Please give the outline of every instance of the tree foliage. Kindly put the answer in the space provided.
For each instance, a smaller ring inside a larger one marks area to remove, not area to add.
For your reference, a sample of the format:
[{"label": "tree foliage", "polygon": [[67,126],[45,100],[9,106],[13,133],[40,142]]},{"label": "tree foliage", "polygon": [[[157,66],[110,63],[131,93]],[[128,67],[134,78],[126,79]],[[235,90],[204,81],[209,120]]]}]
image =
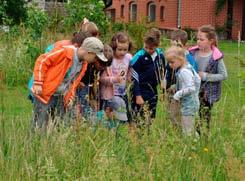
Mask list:
[{"label": "tree foliage", "polygon": [[27,13],[26,1],[24,0],[0,0],[0,24],[18,24],[26,18],[27,14],[26,11]]},{"label": "tree foliage", "polygon": [[67,17],[65,19],[65,24],[69,26],[69,27],[74,26],[78,24],[82,21],[84,17],[88,18],[89,20],[94,22],[98,25],[100,30],[104,33],[106,30],[108,26],[108,21],[106,16],[104,12],[105,5],[103,1],[101,0],[82,0],[84,1],[78,0],[71,0],[66,6],[67,13]]},{"label": "tree foliage", "polygon": [[215,15],[219,14],[224,7],[228,0],[216,0],[215,12],[217,14]]},{"label": "tree foliage", "polygon": [[25,24],[29,31],[32,38],[37,39],[41,37],[42,35],[43,30],[47,27],[48,21],[48,17],[47,13],[43,11],[36,7],[32,6],[28,8],[27,14],[27,18],[25,22]]}]

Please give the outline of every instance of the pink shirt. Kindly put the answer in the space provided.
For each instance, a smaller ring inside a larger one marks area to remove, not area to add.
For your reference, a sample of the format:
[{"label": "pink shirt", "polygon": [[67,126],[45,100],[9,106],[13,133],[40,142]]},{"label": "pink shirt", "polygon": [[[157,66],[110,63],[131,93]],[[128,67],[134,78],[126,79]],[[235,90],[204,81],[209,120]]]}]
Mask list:
[{"label": "pink shirt", "polygon": [[119,83],[118,82],[114,82],[113,84],[114,88],[114,95],[122,95],[122,96],[126,94],[126,85],[127,79],[129,75],[129,64],[132,58],[132,55],[128,53],[121,59],[113,58],[112,64],[111,67],[112,72],[112,76],[115,77],[121,76],[123,79],[123,81]]}]

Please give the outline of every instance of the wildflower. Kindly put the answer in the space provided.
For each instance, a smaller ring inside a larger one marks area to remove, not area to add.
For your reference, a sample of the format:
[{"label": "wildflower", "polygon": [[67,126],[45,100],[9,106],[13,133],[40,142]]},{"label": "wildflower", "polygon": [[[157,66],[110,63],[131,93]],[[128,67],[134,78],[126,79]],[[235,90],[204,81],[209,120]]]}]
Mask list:
[{"label": "wildflower", "polygon": [[202,150],[204,150],[204,152],[208,152],[208,148],[206,147]]}]

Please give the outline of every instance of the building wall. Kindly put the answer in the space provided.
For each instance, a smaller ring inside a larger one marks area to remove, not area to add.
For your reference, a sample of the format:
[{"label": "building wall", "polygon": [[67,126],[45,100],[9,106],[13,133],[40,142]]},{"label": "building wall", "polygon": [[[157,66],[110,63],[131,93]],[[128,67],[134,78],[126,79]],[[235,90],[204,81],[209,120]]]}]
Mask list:
[{"label": "building wall", "polygon": [[[178,24],[178,0],[113,0],[113,5],[107,9],[115,9],[115,21],[129,22],[129,6],[131,2],[135,2],[137,5],[137,21],[139,21],[143,18],[146,18],[147,14],[147,4],[150,2],[154,2],[156,5],[156,24],[159,28],[166,29],[170,29],[177,28]],[[217,26],[224,27],[227,19],[227,4],[223,9],[218,15],[215,15],[215,6],[216,0],[181,0],[181,21],[180,25],[182,28],[189,27],[193,29],[196,29],[202,25],[207,24],[212,24],[213,26]],[[232,31],[232,38],[237,40],[237,34],[238,30],[242,31],[243,6],[244,0],[235,0],[234,5],[233,13],[234,25]],[[160,21],[160,9],[161,5],[165,7],[165,19]],[[121,17],[121,5],[124,5],[124,15],[125,16]]]},{"label": "building wall", "polygon": [[[144,19],[147,19],[147,7],[148,3],[153,2],[156,4],[156,23],[160,28],[164,27],[165,28],[172,28],[177,27],[177,10],[176,12],[177,6],[177,0],[114,0],[111,7],[110,7],[106,10],[109,11],[113,9],[115,9],[115,21],[124,22],[129,22],[130,20],[130,4],[134,1],[137,5],[137,21],[140,21]],[[164,19],[160,21],[160,7],[163,6],[164,8]],[[124,15],[122,18],[121,15],[121,5],[124,5]]]},{"label": "building wall", "polygon": [[242,32],[242,28],[245,28],[245,27],[242,27],[243,15],[243,3],[245,3],[244,0],[238,0],[240,1],[236,0],[238,1],[234,1],[233,14],[233,18],[234,22],[232,30],[232,38],[234,39],[238,39],[238,32],[239,30],[241,34]]},{"label": "building wall", "polygon": [[223,26],[226,20],[227,15],[226,14],[226,8],[224,8],[216,17],[215,12],[215,0],[198,0],[192,1],[184,0],[181,2],[183,2],[181,7],[182,11],[181,16],[181,27],[190,27],[194,29],[195,29],[201,26],[201,25],[208,24]]}]

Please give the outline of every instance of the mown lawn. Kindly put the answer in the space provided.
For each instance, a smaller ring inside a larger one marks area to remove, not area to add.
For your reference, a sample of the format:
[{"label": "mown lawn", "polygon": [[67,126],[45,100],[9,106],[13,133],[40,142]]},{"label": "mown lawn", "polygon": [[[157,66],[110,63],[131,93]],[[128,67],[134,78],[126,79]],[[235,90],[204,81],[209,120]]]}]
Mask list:
[{"label": "mown lawn", "polygon": [[150,135],[147,135],[147,130],[141,130],[141,135],[139,130],[132,128],[122,127],[116,132],[112,130],[110,131],[102,127],[95,128],[84,124],[71,128],[62,128],[49,131],[45,135],[31,133],[29,127],[32,110],[32,105],[27,99],[27,91],[25,86],[11,87],[5,85],[1,82],[0,89],[1,93],[0,100],[0,180],[76,180],[157,180],[245,180],[245,174],[245,90],[245,79],[239,75],[245,72],[244,66],[245,62],[245,44],[243,43],[241,49],[240,63],[238,60],[237,44],[230,42],[222,42],[219,44],[225,55],[225,62],[228,70],[229,78],[223,84],[223,89],[222,98],[215,106],[213,113],[210,136],[198,139],[190,138],[184,138],[178,130],[174,130],[167,119],[164,107],[164,102],[159,102],[158,109],[157,118],[153,124]]}]

